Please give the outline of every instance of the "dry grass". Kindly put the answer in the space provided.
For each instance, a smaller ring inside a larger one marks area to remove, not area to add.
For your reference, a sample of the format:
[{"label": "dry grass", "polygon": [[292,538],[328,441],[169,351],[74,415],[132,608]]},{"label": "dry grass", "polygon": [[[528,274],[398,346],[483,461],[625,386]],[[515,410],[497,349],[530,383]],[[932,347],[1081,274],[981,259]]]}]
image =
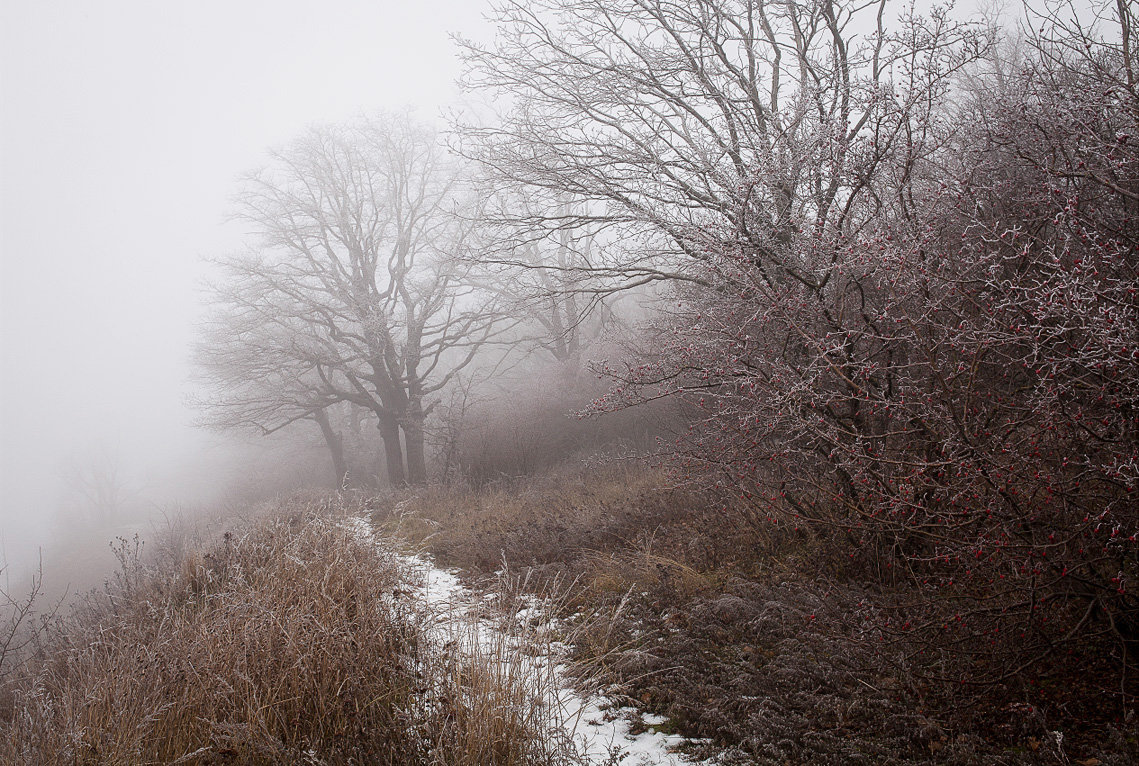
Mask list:
[{"label": "dry grass", "polygon": [[503,565],[558,569],[560,565],[576,562],[582,552],[622,548],[633,543],[647,529],[658,527],[680,528],[692,518],[692,499],[686,493],[666,488],[663,474],[630,465],[612,465],[599,467],[571,467],[525,480],[505,481],[475,489],[456,487],[432,487],[398,500],[383,503],[372,517],[384,531],[430,550],[439,562],[478,574],[493,573]]},{"label": "dry grass", "polygon": [[[669,488],[667,477],[654,470],[612,465],[601,469],[565,468],[544,476],[472,489],[434,489],[391,500],[373,514],[380,525],[430,550],[444,564],[461,567],[473,578],[507,570],[515,580],[504,591],[548,599],[559,616],[573,659],[594,682],[624,693],[629,702],[666,717],[669,729],[706,742],[695,749],[697,757],[717,756],[722,764],[853,763],[1025,764],[1093,760],[1105,765],[1129,763],[1139,758],[1133,726],[1100,721],[1086,732],[1075,727],[1072,716],[1025,704],[1008,708],[1001,699],[979,710],[988,720],[964,722],[954,709],[939,705],[934,688],[920,682],[906,646],[890,643],[880,631],[882,594],[851,575],[843,542],[789,527],[764,525],[720,499]],[[1035,711],[997,728],[1022,708]],[[502,591],[502,574],[489,589]],[[1064,732],[1063,749],[1052,733]]]},{"label": "dry grass", "polygon": [[524,675],[509,673],[510,663],[457,652],[433,635],[403,566],[325,508],[310,502],[283,508],[276,517],[238,526],[204,549],[177,545],[158,563],[144,564],[138,543],[124,540],[117,548],[122,567],[114,583],[92,595],[40,641],[37,655],[8,686],[0,716],[0,763],[194,763],[552,764],[571,761],[545,729],[550,719],[541,712],[541,692],[530,687]]}]

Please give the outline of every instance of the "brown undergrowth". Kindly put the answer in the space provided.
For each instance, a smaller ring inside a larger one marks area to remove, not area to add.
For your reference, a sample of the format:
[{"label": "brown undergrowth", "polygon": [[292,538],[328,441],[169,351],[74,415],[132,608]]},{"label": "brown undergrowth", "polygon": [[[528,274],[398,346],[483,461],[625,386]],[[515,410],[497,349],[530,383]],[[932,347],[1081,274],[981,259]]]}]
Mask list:
[{"label": "brown undergrowth", "polygon": [[[932,683],[929,671],[944,658],[921,654],[881,629],[886,616],[882,606],[900,595],[850,577],[836,542],[799,529],[765,527],[716,499],[669,486],[665,473],[624,464],[599,468],[563,468],[547,475],[479,489],[439,488],[414,493],[380,504],[373,517],[384,528],[428,549],[441,564],[460,567],[474,580],[507,567],[537,593],[559,588],[564,619],[574,622],[574,655],[590,674],[637,705],[667,717],[666,728],[710,743],[693,748],[697,756],[717,755],[723,764],[971,763],[1131,763],[1137,749],[1126,724],[1082,721],[1045,699],[995,688],[990,698],[961,707],[964,692]],[[1069,704],[1079,685],[1070,685]]]},{"label": "brown undergrowth", "polygon": [[404,567],[340,518],[345,509],[310,500],[288,502],[260,520],[232,524],[208,543],[167,545],[162,556],[146,557],[138,540],[121,540],[116,548],[122,566],[115,580],[39,632],[35,653],[6,679],[0,717],[0,762],[14,764],[87,763],[536,764],[571,763],[540,711],[540,693],[509,672],[486,673],[496,660],[509,669],[509,658],[481,658],[477,663],[448,647],[432,631]]},{"label": "brown undergrowth", "polygon": [[662,527],[685,535],[686,526],[693,523],[692,498],[682,491],[662,489],[664,475],[626,464],[583,468],[567,467],[538,476],[510,479],[473,489],[461,485],[426,488],[378,503],[373,519],[382,530],[429,549],[441,565],[459,567],[471,574],[489,574],[506,565],[558,572],[580,562],[582,556],[598,551],[625,550],[647,531]]}]

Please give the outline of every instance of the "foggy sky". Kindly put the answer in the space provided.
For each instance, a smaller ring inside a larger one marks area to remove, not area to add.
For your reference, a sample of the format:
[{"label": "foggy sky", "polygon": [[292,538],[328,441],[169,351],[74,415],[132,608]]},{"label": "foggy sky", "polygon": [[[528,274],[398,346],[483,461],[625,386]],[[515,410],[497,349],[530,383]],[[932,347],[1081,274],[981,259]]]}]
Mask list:
[{"label": "foggy sky", "polygon": [[27,564],[49,528],[67,463],[99,453],[110,455],[153,504],[178,500],[163,489],[163,476],[207,447],[184,403],[189,391],[189,347],[194,338],[204,257],[235,249],[242,231],[225,219],[237,175],[261,163],[268,148],[287,142],[310,123],[346,119],[362,111],[413,106],[419,118],[432,118],[454,97],[458,65],[448,31],[484,38],[483,2],[463,0],[412,3],[389,0],[201,0],[189,2],[142,0],[0,0],[0,544],[13,568]]}]

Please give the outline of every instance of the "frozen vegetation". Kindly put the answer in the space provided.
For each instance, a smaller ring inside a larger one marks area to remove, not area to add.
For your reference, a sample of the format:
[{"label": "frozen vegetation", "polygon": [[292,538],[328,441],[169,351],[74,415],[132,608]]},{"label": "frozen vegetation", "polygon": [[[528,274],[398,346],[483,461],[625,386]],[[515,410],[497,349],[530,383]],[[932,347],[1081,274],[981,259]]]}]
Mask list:
[{"label": "frozen vegetation", "polygon": [[[1123,0],[1024,3],[1024,25],[955,10],[839,0],[500,0],[490,13],[488,39],[456,38],[467,105],[441,125],[398,110],[310,126],[239,179],[231,213],[247,232],[243,248],[214,254],[195,356],[199,424],[275,446],[271,473],[236,460],[246,501],[309,492],[245,521],[236,501],[216,530],[116,545],[121,569],[107,585],[63,611],[12,590],[0,631],[0,760],[20,763],[683,764],[1125,764],[1139,760],[1139,7]],[[96,518],[111,521],[129,495],[111,464],[74,475]]]}]

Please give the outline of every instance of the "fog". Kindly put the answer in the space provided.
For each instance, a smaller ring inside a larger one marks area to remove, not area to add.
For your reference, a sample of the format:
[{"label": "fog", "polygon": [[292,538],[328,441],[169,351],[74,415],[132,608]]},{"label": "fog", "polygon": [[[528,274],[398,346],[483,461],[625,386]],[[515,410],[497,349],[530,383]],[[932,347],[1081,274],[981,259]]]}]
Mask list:
[{"label": "fog", "polygon": [[201,314],[200,293],[207,258],[236,249],[244,232],[226,217],[239,174],[262,163],[266,150],[289,140],[311,123],[343,120],[361,112],[412,107],[420,119],[433,119],[456,98],[458,63],[447,33],[481,34],[482,3],[463,0],[417,3],[353,0],[313,3],[296,0],[207,0],[195,3],[155,3],[138,0],[22,2],[0,2],[0,315],[0,542],[9,577],[28,570],[44,545],[44,570],[51,570],[51,536],[90,515],[101,481],[136,516],[212,504],[235,471],[229,446],[192,425],[190,349]]}]

